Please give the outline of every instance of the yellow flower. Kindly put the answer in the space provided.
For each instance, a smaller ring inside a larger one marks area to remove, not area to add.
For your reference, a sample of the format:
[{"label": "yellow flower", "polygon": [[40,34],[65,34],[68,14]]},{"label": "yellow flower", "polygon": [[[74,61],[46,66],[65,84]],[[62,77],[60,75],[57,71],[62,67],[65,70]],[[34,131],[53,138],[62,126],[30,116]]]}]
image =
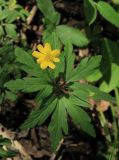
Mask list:
[{"label": "yellow flower", "polygon": [[39,66],[43,69],[47,69],[45,68],[50,67],[52,69],[56,68],[55,67],[55,64],[52,62],[59,62],[60,60],[61,59],[57,58],[59,56],[60,52],[61,51],[57,49],[53,50],[52,49],[50,44],[49,43],[45,43],[47,44],[44,44],[44,48],[40,43],[37,47],[38,51],[34,51],[32,54],[36,59],[37,57],[37,63],[41,65]]}]

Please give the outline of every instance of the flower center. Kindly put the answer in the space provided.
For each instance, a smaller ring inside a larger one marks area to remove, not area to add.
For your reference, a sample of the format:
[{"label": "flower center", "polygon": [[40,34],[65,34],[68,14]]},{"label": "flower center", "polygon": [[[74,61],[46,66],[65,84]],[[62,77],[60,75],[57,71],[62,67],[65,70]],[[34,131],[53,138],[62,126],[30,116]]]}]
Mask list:
[{"label": "flower center", "polygon": [[53,61],[53,56],[51,54],[47,54],[45,58],[47,62],[48,61]]}]

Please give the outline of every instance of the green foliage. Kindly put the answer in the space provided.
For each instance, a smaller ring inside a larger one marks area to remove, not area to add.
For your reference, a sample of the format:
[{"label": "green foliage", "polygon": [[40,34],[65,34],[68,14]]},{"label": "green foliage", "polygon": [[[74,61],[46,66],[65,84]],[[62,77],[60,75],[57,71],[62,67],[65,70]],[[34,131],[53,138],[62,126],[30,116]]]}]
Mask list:
[{"label": "green foliage", "polygon": [[[28,12],[23,9],[22,6],[18,5],[16,0],[11,1],[13,0],[6,1],[6,0],[5,1],[1,1],[0,10],[0,37],[7,35],[11,38],[15,39],[17,38],[16,25],[14,24],[13,23],[19,19],[22,19],[24,22],[27,16],[28,16]],[[4,31],[5,29],[5,33]]]},{"label": "green foliage", "polygon": [[[103,1],[85,0],[81,7],[84,7],[80,18],[84,18],[83,22],[78,22],[77,27],[67,26],[62,19],[60,14],[55,9],[51,0],[38,0],[36,1],[38,8],[43,15],[44,30],[42,38],[42,43],[50,43],[53,49],[61,49],[60,62],[56,64],[56,68],[53,70],[48,69],[44,70],[41,69],[39,64],[36,63],[33,58],[30,51],[28,49],[23,49],[21,43],[21,38],[17,39],[19,30],[17,27],[17,23],[19,20],[24,21],[28,13],[19,5],[18,5],[16,0],[10,0],[8,1],[0,0],[0,35],[1,39],[0,58],[0,104],[6,99],[17,100],[17,92],[28,93],[34,93],[37,106],[29,115],[25,121],[21,126],[22,129],[27,129],[35,127],[37,125],[42,125],[49,118],[48,130],[50,131],[53,152],[55,151],[61,139],[69,133],[69,118],[75,126],[79,126],[81,130],[85,132],[90,136],[94,137],[96,136],[95,129],[92,123],[92,117],[88,114],[87,109],[90,110],[91,106],[90,100],[92,99],[96,104],[102,100],[112,103],[116,102],[119,106],[119,96],[116,91],[116,100],[108,93],[119,87],[119,57],[118,53],[119,49],[119,41],[118,34],[115,37],[115,32],[112,31],[113,27],[118,33],[119,22],[119,9],[118,2],[113,0],[110,3]],[[14,155],[14,152],[4,150],[3,145],[11,144],[7,139],[0,138],[0,157],[9,157]],[[87,56],[83,55],[83,59],[78,53],[79,49],[87,49],[88,47],[89,53]],[[102,127],[106,127],[104,116],[100,121],[104,120]],[[115,112],[112,111],[113,120],[116,117]],[[111,131],[116,130],[112,126]],[[63,21],[63,25],[59,23]],[[93,85],[89,83],[93,81]],[[100,116],[95,118],[100,119]],[[99,85],[99,88],[95,87]],[[112,139],[115,139],[114,135]]]},{"label": "green foliage", "polygon": [[59,25],[58,27],[57,25],[56,32],[57,34],[63,44],[65,44],[69,42],[77,46],[82,47],[88,44],[89,43],[88,39],[84,36],[80,30],[69,27],[65,25]]},{"label": "green foliage", "polygon": [[2,147],[4,146],[8,148],[11,144],[11,141],[9,139],[5,138],[4,139],[1,135],[0,138],[0,158],[6,158],[13,157],[18,153],[15,151],[11,150],[7,149],[7,150]]},{"label": "green foliage", "polygon": [[12,93],[6,90],[4,86],[4,83],[10,79],[11,77],[15,78],[15,77],[17,78],[21,76],[21,73],[15,61],[15,48],[14,41],[15,43],[15,44],[19,43],[20,39],[20,37],[18,41],[18,35],[17,31],[18,29],[16,23],[17,22],[20,20],[25,21],[26,17],[28,16],[28,12],[23,9],[23,7],[18,4],[16,0],[8,0],[10,1],[5,0],[3,1],[1,0],[0,3],[0,94],[0,104],[2,104],[6,99],[10,99],[14,101],[17,99],[16,93]]},{"label": "green foliage", "polygon": [[[69,81],[75,81],[83,79],[87,79],[85,78],[92,73],[99,67],[101,60],[101,56],[94,56],[96,57],[87,58],[89,57],[84,58],[77,67],[77,68],[74,69],[70,75],[68,82]],[[76,74],[79,73],[81,74]]]},{"label": "green foliage", "polygon": [[90,26],[95,20],[97,15],[97,10],[95,5],[93,1],[94,0],[84,0],[84,6],[85,12],[86,20]]},{"label": "green foliage", "polygon": [[119,81],[119,77],[116,75],[119,75],[119,65],[118,58],[119,60],[119,55],[117,51],[119,50],[119,45],[115,42],[112,41],[108,39],[104,39],[102,42],[101,52],[103,56],[101,68],[102,68],[101,71],[102,69],[103,77],[102,82],[100,86],[101,90],[106,91],[104,92],[109,92],[111,91],[118,86]]},{"label": "green foliage", "polygon": [[[4,86],[5,82],[9,80],[11,75],[12,76],[15,78],[16,76],[16,78],[20,77],[21,74],[19,69],[18,68],[18,67],[15,62],[12,66],[11,64],[15,61],[14,48],[13,44],[11,43],[7,43],[2,47],[0,49],[0,94],[1,92],[0,99],[0,104],[2,104],[4,100],[9,99],[9,98],[14,101],[18,98],[17,97],[16,95],[12,93],[7,91]],[[7,52],[7,56],[6,54]]]},{"label": "green foliage", "polygon": [[[6,87],[13,92],[15,91],[30,92],[40,92],[37,96],[40,106],[34,111],[30,115],[21,128],[31,128],[38,124],[42,124],[51,114],[51,121],[49,125],[49,130],[51,134],[52,140],[52,147],[54,151],[59,142],[63,135],[68,133],[67,114],[71,116],[75,124],[80,124],[81,128],[90,135],[95,136],[95,132],[91,123],[91,120],[88,115],[80,106],[85,106],[89,107],[89,97],[94,98],[99,100],[103,99],[107,100],[112,101],[111,97],[104,93],[100,91],[96,88],[77,82],[77,80],[84,79],[88,75],[94,71],[100,64],[101,56],[93,57],[89,59],[87,58],[83,59],[80,63],[75,69],[73,68],[74,62],[70,58],[74,57],[72,51],[73,49],[71,43],[68,43],[65,48],[62,54],[61,52],[62,59],[59,64],[64,67],[56,67],[56,71],[49,71],[49,69],[45,71],[40,69],[39,65],[39,74],[35,77],[30,77],[35,75],[34,74],[22,79],[12,80],[6,83],[5,86]],[[30,67],[34,64],[34,69],[36,65],[32,57],[27,53],[23,51],[18,47],[16,50],[17,61],[24,65],[23,70],[25,66]],[[72,74],[70,78],[68,77],[71,70],[72,67]],[[41,94],[44,89],[46,94]],[[49,87],[49,89],[45,91],[45,87]],[[29,70],[25,70],[29,72]],[[61,84],[64,83],[64,85]],[[64,60],[66,61],[61,61]]]},{"label": "green foliage", "polygon": [[102,1],[99,1],[97,4],[97,8],[101,15],[108,21],[117,27],[119,27],[119,14],[115,11],[113,7],[107,3]]}]

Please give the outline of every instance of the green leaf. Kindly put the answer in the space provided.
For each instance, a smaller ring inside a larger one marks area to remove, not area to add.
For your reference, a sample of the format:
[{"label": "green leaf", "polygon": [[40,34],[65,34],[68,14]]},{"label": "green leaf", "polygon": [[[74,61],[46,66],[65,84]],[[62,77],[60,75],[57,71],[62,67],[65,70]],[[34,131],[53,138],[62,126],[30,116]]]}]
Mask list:
[{"label": "green leaf", "polygon": [[4,30],[2,26],[0,26],[0,37],[4,35]]},{"label": "green leaf", "polygon": [[7,146],[11,145],[11,141],[7,138],[2,138],[4,137],[0,136],[0,146],[2,146],[6,145]]},{"label": "green leaf", "polygon": [[76,81],[81,79],[85,79],[97,69],[100,65],[101,60],[101,56],[100,55],[98,56],[91,57],[89,58],[87,57],[82,60],[81,61],[77,67],[76,66],[76,70],[75,68],[70,75],[69,79],[67,80],[71,82],[72,81]]},{"label": "green leaf", "polygon": [[51,95],[53,91],[53,87],[49,85],[49,87],[47,84],[47,87],[40,91],[37,95],[35,99],[38,104],[42,104],[40,103]]},{"label": "green leaf", "polygon": [[72,118],[73,120],[76,125],[79,124],[80,124],[81,128],[87,133],[92,136],[95,137],[95,132],[93,126],[92,126],[90,117],[88,115],[82,108],[72,104],[69,100],[65,98],[64,101],[64,105],[66,108],[68,113]]},{"label": "green leaf", "polygon": [[4,44],[4,46],[0,48],[0,56],[6,55],[4,54],[7,53],[13,50],[13,46],[10,44]]},{"label": "green leaf", "polygon": [[4,87],[8,88],[9,90],[16,91],[14,90],[18,91],[16,90],[22,90],[24,85],[24,83],[22,79],[15,79],[17,80],[12,80],[5,83]]},{"label": "green leaf", "polygon": [[44,15],[45,16],[49,15],[55,12],[55,10],[53,4],[51,0],[47,0],[43,1],[45,0],[39,0],[41,1],[37,0],[37,3],[38,7],[40,10]]},{"label": "green leaf", "polygon": [[21,48],[17,47],[15,50],[16,60],[21,63],[20,66],[21,69],[33,76],[40,77],[38,76],[44,75],[45,77],[46,71],[42,71],[40,67],[34,60],[32,56],[32,55],[25,51]]},{"label": "green leaf", "polygon": [[16,156],[17,152],[11,150],[7,150],[7,151],[2,148],[0,148],[0,158],[4,158],[7,157],[7,158]]},{"label": "green leaf", "polygon": [[59,61],[56,65],[55,71],[54,69],[54,74],[55,78],[60,78],[58,77],[63,78],[64,78],[65,66],[65,56],[62,52],[59,56],[60,62]]},{"label": "green leaf", "polygon": [[40,78],[25,78],[22,80],[23,79],[18,79],[9,81],[5,84],[5,88],[6,87],[11,90],[14,91],[22,90],[20,91],[25,92],[35,92],[40,90],[44,88],[48,85],[49,85],[49,82],[45,79],[42,77]]},{"label": "green leaf", "polygon": [[117,64],[112,63],[110,73],[111,71],[111,73],[110,77],[109,75],[110,79],[108,83],[104,78],[102,81],[100,85],[100,90],[101,90],[108,93],[112,91],[113,89],[117,87],[119,83],[119,79],[117,75],[119,75],[119,66],[115,65]]},{"label": "green leaf", "polygon": [[45,23],[46,28],[48,31],[52,31],[55,30],[56,25],[58,25],[60,21],[60,14],[57,12],[55,12],[49,15],[45,16],[44,25]]},{"label": "green leaf", "polygon": [[30,114],[27,120],[22,124],[21,128],[23,129],[32,128],[38,124],[40,125],[44,123],[45,121],[51,114],[55,108],[57,104],[57,99],[52,98],[46,102],[42,102],[45,103],[41,105],[43,105],[42,109],[38,108]]},{"label": "green leaf", "polygon": [[[80,90],[79,90],[80,95],[79,94],[74,93],[70,95],[69,99],[70,101],[73,105],[80,106],[80,107],[84,107],[87,108],[87,107],[90,108],[91,106],[88,101],[89,101],[86,95],[83,96],[83,95],[81,95],[82,92],[80,92]],[[80,96],[81,95],[81,96]]]},{"label": "green leaf", "polygon": [[112,0],[113,3],[117,5],[119,5],[119,0]]},{"label": "green leaf", "polygon": [[36,64],[35,63],[33,59],[32,55],[26,52],[21,48],[17,47],[15,50],[15,54],[18,62],[19,62],[30,67],[32,67]]},{"label": "green leaf", "polygon": [[119,45],[115,42],[111,40],[105,38],[102,42],[101,48],[102,58],[101,70],[103,75],[102,81],[100,87],[100,89],[106,92],[110,92],[111,91],[115,88],[116,88],[119,82],[119,77],[116,75],[119,75],[119,60],[118,62],[119,56],[118,52],[119,50]]},{"label": "green leaf", "polygon": [[89,75],[86,79],[88,82],[95,82],[102,78],[102,74],[100,70],[100,68],[98,69],[96,69],[93,73]]},{"label": "green leaf", "polygon": [[2,20],[6,18],[9,14],[9,13],[7,9],[2,10],[4,9],[0,8],[0,20]]},{"label": "green leaf", "polygon": [[47,0],[43,1],[45,0],[39,0],[41,1],[37,0],[37,3],[38,7],[43,14],[44,14],[45,18],[45,24],[47,29],[49,30],[53,30],[56,24],[57,25],[58,24],[60,20],[60,16],[58,12],[55,11],[53,4],[51,0]]},{"label": "green leaf", "polygon": [[2,6],[3,4],[3,6],[7,3],[3,0],[0,0],[0,5]]},{"label": "green leaf", "polygon": [[47,42],[51,44],[53,50],[54,49],[59,49],[60,51],[61,47],[61,43],[56,33],[57,32],[53,32],[51,33],[46,30],[44,34],[43,35],[43,42],[46,43],[47,43]]},{"label": "green leaf", "polygon": [[66,44],[70,42],[70,43],[75,45],[79,47],[81,47],[86,46],[89,42],[89,41],[85,35],[78,29],[73,28],[66,25],[60,25],[56,27],[56,32],[62,43],[66,45]]},{"label": "green leaf", "polygon": [[93,0],[84,0],[84,6],[85,12],[86,20],[90,26],[95,20],[97,15],[97,10]]},{"label": "green leaf", "polygon": [[20,17],[24,22],[27,16],[28,17],[30,14],[28,11],[22,8],[21,10],[20,8],[19,15]]},{"label": "green leaf", "polygon": [[9,15],[7,17],[5,21],[7,22],[5,23],[11,23],[15,21],[19,15],[19,12],[15,10],[11,10],[10,12],[9,10]]},{"label": "green leaf", "polygon": [[17,100],[17,96],[16,93],[13,93],[9,91],[6,91],[5,93],[6,99],[8,99],[14,102],[15,101]]},{"label": "green leaf", "polygon": [[[8,150],[7,147],[9,147],[11,145],[11,141],[7,138],[2,138],[4,137],[0,136],[0,158],[4,158],[7,157],[5,158],[12,157],[13,157],[18,153],[12,150]],[[3,149],[3,145],[4,147],[7,149]]]},{"label": "green leaf", "polygon": [[73,47],[71,43],[67,43],[65,47],[64,48],[64,52],[61,54],[64,54],[65,62],[65,76],[66,82],[68,80],[72,71],[74,67],[75,54],[73,52]]},{"label": "green leaf", "polygon": [[74,87],[72,88],[77,88],[77,91],[78,89],[80,93],[80,90],[83,90],[85,93],[86,91],[89,96],[89,98],[92,98],[96,100],[103,100],[113,102],[115,102],[115,98],[114,98],[108,94],[100,90],[96,87],[89,84],[84,83],[86,84],[80,84],[82,83],[75,82],[72,86]]},{"label": "green leaf", "polygon": [[5,27],[6,32],[11,38],[15,39],[17,37],[16,26],[17,25],[11,24],[6,24]]},{"label": "green leaf", "polygon": [[55,151],[57,147],[57,146],[62,138],[63,138],[63,133],[66,134],[68,133],[68,131],[67,116],[66,109],[64,105],[64,98],[61,98],[58,102],[55,110],[52,116],[51,121],[48,128],[51,135],[52,147],[53,151]]},{"label": "green leaf", "polygon": [[115,11],[113,7],[106,2],[100,1],[97,3],[97,8],[101,15],[108,21],[117,27],[119,27],[119,14]]},{"label": "green leaf", "polygon": [[16,5],[17,1],[18,0],[9,0],[8,2],[8,6],[9,10],[14,10],[16,8],[17,4]]}]

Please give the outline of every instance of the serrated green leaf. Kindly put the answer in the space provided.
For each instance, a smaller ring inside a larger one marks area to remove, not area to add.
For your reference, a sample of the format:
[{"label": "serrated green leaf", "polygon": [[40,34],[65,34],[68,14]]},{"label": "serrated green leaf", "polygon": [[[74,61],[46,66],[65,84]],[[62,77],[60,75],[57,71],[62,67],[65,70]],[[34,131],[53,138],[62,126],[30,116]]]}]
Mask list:
[{"label": "serrated green leaf", "polygon": [[64,52],[61,54],[64,54],[65,62],[65,76],[66,82],[70,76],[71,73],[74,67],[75,54],[73,52],[73,47],[71,43],[67,43],[65,47],[64,48]]},{"label": "serrated green leaf", "polygon": [[89,42],[89,41],[85,35],[78,29],[70,27],[66,25],[60,25],[56,27],[56,32],[62,43],[66,45],[68,43],[74,44],[75,45],[79,47],[81,47],[86,46]]},{"label": "serrated green leaf", "polygon": [[103,100],[113,102],[115,102],[115,98],[114,98],[108,94],[100,90],[98,90],[100,89],[96,87],[89,84],[84,83],[86,84],[81,83],[83,84],[76,82],[75,82],[74,86],[78,88],[77,89],[79,88],[79,92],[81,90],[83,90],[89,94],[89,98],[92,98],[96,100]]},{"label": "serrated green leaf", "polygon": [[81,61],[77,67],[76,66],[76,70],[75,68],[70,75],[70,78],[67,80],[71,82],[72,81],[76,81],[81,79],[85,79],[91,74],[100,66],[101,60],[101,56],[96,56],[94,57],[89,58],[87,57],[82,60]]},{"label": "serrated green leaf", "polygon": [[8,35],[9,36],[14,39],[17,37],[16,26],[17,25],[11,24],[6,24],[5,26],[5,30]]},{"label": "serrated green leaf", "polygon": [[26,52],[21,48],[17,47],[15,50],[15,54],[18,62],[19,62],[30,67],[36,66],[35,65],[35,61],[33,59],[32,55]]},{"label": "serrated green leaf", "polygon": [[11,10],[10,12],[9,10],[9,15],[7,17],[5,21],[7,22],[5,23],[12,23],[16,20],[19,15],[19,12],[15,10]]},{"label": "serrated green leaf", "polygon": [[40,66],[35,62],[31,54],[30,54],[26,52],[21,48],[17,47],[15,50],[16,60],[21,63],[20,66],[21,69],[33,76],[37,77],[41,77],[41,75],[48,78],[46,71],[41,70]]},{"label": "serrated green leaf", "polygon": [[69,100],[65,98],[64,101],[64,105],[66,108],[68,113],[72,118],[74,122],[76,125],[79,124],[80,124],[80,125],[83,130],[84,131],[90,135],[94,137],[95,137],[95,131],[92,124],[91,125],[91,120],[88,114],[80,107],[76,105],[73,105]]},{"label": "serrated green leaf", "polygon": [[0,7],[0,20],[2,20],[6,18],[9,14],[8,10],[6,9],[2,10]]},{"label": "serrated green leaf", "polygon": [[50,85],[48,86],[42,90],[38,93],[35,99],[38,104],[42,103],[41,102],[49,97],[49,94],[50,96],[53,91],[52,85],[51,87]]},{"label": "serrated green leaf", "polygon": [[7,53],[13,50],[13,46],[10,44],[5,44],[4,46],[0,48],[0,56],[6,55],[4,54]]},{"label": "serrated green leaf", "polygon": [[46,102],[44,102],[42,109],[38,108],[30,114],[27,120],[22,124],[21,128],[23,129],[32,128],[38,124],[41,125],[51,114],[55,108],[57,104],[57,99],[55,99],[54,97],[52,98]]},{"label": "serrated green leaf", "polygon": [[16,5],[17,1],[15,0],[9,0],[8,2],[8,6],[9,10],[14,10],[15,9],[17,4]]},{"label": "serrated green leaf", "polygon": [[48,81],[42,77],[40,78],[29,78],[19,79],[8,81],[9,82],[5,83],[5,87],[6,87],[12,91],[17,91],[19,90],[23,92],[35,92],[40,90],[44,88],[48,85],[50,85]]},{"label": "serrated green leaf", "polygon": [[5,83],[4,87],[8,88],[10,90],[14,90],[12,91],[17,90],[22,90],[24,85],[24,83],[22,79],[15,79],[17,80],[12,80]]},{"label": "serrated green leaf", "polygon": [[[69,98],[69,101],[74,105],[83,107],[88,108],[86,107],[90,108],[91,106],[88,101],[87,96],[85,99],[85,96],[81,95],[81,97],[80,97],[75,94],[76,95],[72,94],[71,94]],[[80,92],[80,91],[79,90],[79,92]]]},{"label": "serrated green leaf", "polygon": [[106,2],[100,1],[97,3],[97,8],[101,15],[108,21],[114,25],[119,28],[119,14],[115,11],[113,7]]},{"label": "serrated green leaf", "polygon": [[90,26],[95,20],[97,15],[97,10],[93,0],[84,0],[84,6],[85,12],[86,20]]},{"label": "serrated green leaf", "polygon": [[102,74],[100,70],[100,68],[98,69],[96,69],[93,73],[89,75],[86,79],[88,82],[95,82],[102,78],[103,75]]},{"label": "serrated green leaf", "polygon": [[54,112],[52,116],[52,118],[48,128],[51,135],[52,144],[52,148],[54,152],[55,151],[57,146],[59,142],[63,137],[63,133],[67,134],[68,132],[67,116],[66,109],[64,105],[64,100],[65,99],[61,98],[58,103]]}]

